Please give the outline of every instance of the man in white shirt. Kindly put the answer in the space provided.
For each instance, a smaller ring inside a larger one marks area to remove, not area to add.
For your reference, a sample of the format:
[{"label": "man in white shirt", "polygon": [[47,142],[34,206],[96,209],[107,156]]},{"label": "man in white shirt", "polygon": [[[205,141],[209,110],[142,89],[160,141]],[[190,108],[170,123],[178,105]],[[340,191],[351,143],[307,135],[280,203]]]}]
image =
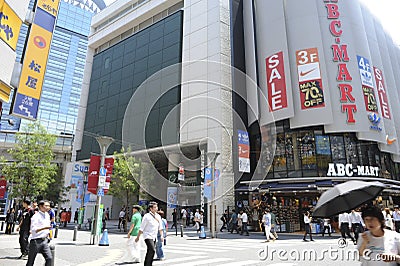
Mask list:
[{"label": "man in white shirt", "polygon": [[152,265],[155,253],[155,244],[157,237],[158,231],[161,235],[161,242],[163,242],[163,238],[162,225],[161,216],[157,213],[158,209],[158,206],[156,202],[149,202],[149,213],[145,214],[142,221],[139,232],[135,240],[135,243],[139,241],[141,235],[143,234],[144,238],[147,248],[146,256],[145,257],[144,266],[150,266]]},{"label": "man in white shirt", "polygon": [[399,207],[396,205],[394,208],[393,215],[392,213],[394,222],[396,232],[400,233],[400,214]]},{"label": "man in white shirt", "polygon": [[348,213],[344,212],[344,213],[339,214],[339,230],[340,228],[342,238],[346,239],[346,234],[354,243],[355,241],[355,240],[352,235],[351,237],[349,226],[350,224],[350,217]]},{"label": "man in white shirt", "polygon": [[40,201],[38,205],[39,211],[32,216],[31,221],[30,230],[31,234],[31,238],[28,257],[27,266],[33,266],[37,253],[41,253],[45,259],[45,266],[50,266],[52,262],[52,255],[50,249],[48,245],[49,241],[49,229],[51,229],[51,225],[50,216],[47,211],[48,208],[50,208],[50,203],[47,201]]},{"label": "man in white shirt", "polygon": [[354,232],[354,236],[355,240],[354,242],[356,245],[359,237],[359,234],[363,232],[363,221],[361,216],[360,213],[359,213],[354,210],[353,209],[350,215],[349,213],[349,216],[351,224],[352,231]]},{"label": "man in white shirt", "polygon": [[249,236],[249,232],[247,227],[248,221],[248,217],[246,213],[242,209],[240,213],[241,215],[242,225],[242,229],[240,234],[242,235],[245,231],[246,232],[246,236]]},{"label": "man in white shirt", "polygon": [[199,233],[201,229],[200,226],[201,214],[200,216],[199,209],[196,209],[196,213],[194,215],[194,220],[196,224],[196,229],[198,234]]},{"label": "man in white shirt", "polygon": [[187,222],[187,211],[184,207],[181,211],[182,219],[182,223],[184,228],[186,228]]}]

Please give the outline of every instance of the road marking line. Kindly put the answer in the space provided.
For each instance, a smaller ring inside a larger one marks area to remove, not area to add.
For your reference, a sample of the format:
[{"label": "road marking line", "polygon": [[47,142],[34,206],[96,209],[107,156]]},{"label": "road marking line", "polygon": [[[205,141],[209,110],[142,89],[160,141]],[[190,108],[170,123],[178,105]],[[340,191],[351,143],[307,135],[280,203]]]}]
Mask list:
[{"label": "road marking line", "polygon": [[191,256],[189,257],[177,258],[171,259],[167,259],[164,261],[154,261],[153,265],[158,265],[162,264],[162,265],[171,263],[175,263],[180,262],[189,261],[193,260],[206,258],[206,256]]},{"label": "road marking line", "polygon": [[[177,264],[173,266],[188,266],[205,265],[212,265],[212,263],[217,263],[227,261],[231,261],[234,259],[228,258],[216,258],[214,259],[210,259],[197,262],[193,262],[187,263]],[[217,264],[215,265],[219,265],[221,264]]]},{"label": "road marking line", "polygon": [[223,264],[219,264],[219,266],[239,266],[252,265],[256,265],[262,262],[260,261],[252,260],[249,260],[245,261],[239,261]]}]

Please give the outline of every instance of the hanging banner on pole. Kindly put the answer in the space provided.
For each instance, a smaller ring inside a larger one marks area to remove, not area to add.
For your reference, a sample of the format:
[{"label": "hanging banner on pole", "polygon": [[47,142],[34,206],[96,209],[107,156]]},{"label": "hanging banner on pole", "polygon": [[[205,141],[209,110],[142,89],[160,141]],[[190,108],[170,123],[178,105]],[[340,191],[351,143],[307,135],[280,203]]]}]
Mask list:
[{"label": "hanging banner on pole", "polygon": [[27,43],[19,84],[15,94],[11,110],[11,114],[27,119],[36,120],[38,111],[39,104],[50,48],[54,29],[56,24],[59,2],[61,0],[38,0],[34,18]]}]

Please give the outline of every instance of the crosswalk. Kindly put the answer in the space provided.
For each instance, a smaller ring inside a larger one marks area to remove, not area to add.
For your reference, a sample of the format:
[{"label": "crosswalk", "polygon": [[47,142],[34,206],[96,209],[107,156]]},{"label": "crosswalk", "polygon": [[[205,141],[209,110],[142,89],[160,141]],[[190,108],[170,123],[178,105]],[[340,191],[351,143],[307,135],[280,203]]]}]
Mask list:
[{"label": "crosswalk", "polygon": [[[195,266],[199,265],[204,266],[209,265],[230,266],[262,265],[257,256],[256,250],[262,247],[262,243],[259,241],[242,241],[245,239],[208,239],[204,240],[194,239],[186,239],[185,242],[169,244],[163,247],[164,254],[166,254],[167,259],[163,261],[155,261],[153,265]],[[247,252],[254,252],[253,259],[248,259],[248,256],[238,259],[240,252],[246,253]],[[235,257],[232,253],[236,253]]]}]

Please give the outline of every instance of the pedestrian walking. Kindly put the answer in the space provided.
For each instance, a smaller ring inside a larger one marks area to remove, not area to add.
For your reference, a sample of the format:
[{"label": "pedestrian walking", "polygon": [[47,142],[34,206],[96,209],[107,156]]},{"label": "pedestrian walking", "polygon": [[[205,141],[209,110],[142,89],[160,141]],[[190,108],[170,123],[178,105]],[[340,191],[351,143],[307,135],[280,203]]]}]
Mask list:
[{"label": "pedestrian walking", "polygon": [[79,210],[77,207],[76,210],[74,213],[74,223],[78,223]]},{"label": "pedestrian walking", "polygon": [[20,259],[25,258],[28,256],[29,248],[29,241],[28,241],[31,222],[31,218],[34,214],[34,211],[32,210],[30,204],[32,203],[27,199],[23,201],[23,209],[19,223],[19,225],[16,230],[19,231],[19,241],[21,253]]},{"label": "pedestrian walking", "polygon": [[354,210],[353,209],[350,215],[349,213],[349,217],[351,225],[352,230],[354,234],[354,238],[355,238],[354,244],[357,244],[359,238],[359,234],[363,232],[363,223],[362,218],[360,214]]},{"label": "pedestrian walking", "polygon": [[107,207],[105,213],[105,219],[107,220],[111,219],[109,217],[110,214],[109,207]]},{"label": "pedestrian walking", "polygon": [[303,241],[307,241],[306,238],[306,237],[308,233],[310,237],[310,241],[314,241],[312,237],[311,222],[312,219],[308,210],[304,214],[305,233],[303,237]]},{"label": "pedestrian walking", "polygon": [[[164,257],[163,247],[166,243],[167,231],[168,226],[167,221],[164,217],[164,213],[161,209],[158,213],[159,214],[161,218],[162,228],[162,234],[160,234],[160,232],[157,234],[156,251],[157,260],[164,260],[165,256]],[[163,237],[163,241],[162,239]]]},{"label": "pedestrian walking", "polygon": [[118,229],[121,229],[121,223],[122,225],[123,227],[123,222],[125,218],[126,213],[125,212],[125,208],[122,208],[119,214],[119,216]]},{"label": "pedestrian walking", "polygon": [[392,216],[389,208],[385,208],[384,211],[385,225],[386,229],[392,230],[394,229],[394,225]]},{"label": "pedestrian walking", "polygon": [[61,214],[61,225],[62,223],[64,228],[65,227],[67,226],[68,218],[68,213],[66,209],[67,208],[64,208]]},{"label": "pedestrian walking", "polygon": [[350,218],[348,213],[344,212],[344,213],[339,214],[339,227],[341,234],[342,238],[346,239],[346,235],[347,236],[354,242],[356,241],[350,233],[349,225],[350,223]]},{"label": "pedestrian walking", "polygon": [[399,207],[396,205],[394,208],[393,217],[395,229],[395,231],[399,233],[400,231],[400,214]]},{"label": "pedestrian walking", "polygon": [[6,216],[6,227],[5,234],[12,234],[12,229],[15,222],[15,212],[14,208],[12,208],[8,210]]},{"label": "pedestrian walking", "polygon": [[[139,232],[135,239],[135,242],[138,242],[142,233],[144,238],[147,248],[146,256],[145,257],[144,266],[150,266],[153,264],[153,260],[155,253],[155,244],[157,237],[158,232],[162,235],[162,227],[161,218],[159,214],[157,214],[158,206],[156,202],[149,202],[149,212],[144,215],[140,228]],[[163,242],[163,238],[161,235],[161,239]]]},{"label": "pedestrian walking", "polygon": [[270,233],[272,225],[271,218],[271,214],[269,209],[266,209],[262,218],[262,222],[264,225],[265,230],[266,242],[269,242],[271,237],[275,242],[275,237]]},{"label": "pedestrian walking", "polygon": [[194,220],[196,224],[196,229],[197,233],[199,233],[201,229],[200,223],[201,217],[199,210],[200,209],[196,209],[196,212],[194,216]]},{"label": "pedestrian walking", "polygon": [[50,266],[52,262],[52,255],[48,244],[49,242],[49,229],[51,229],[50,216],[47,211],[50,206],[50,202],[41,200],[38,205],[39,211],[32,216],[31,221],[30,229],[31,233],[31,238],[29,247],[29,251],[28,260],[26,266],[33,266],[36,257],[38,253],[42,254],[45,260],[45,266]]},{"label": "pedestrian walking", "polygon": [[225,210],[224,215],[223,213],[220,219],[223,223],[220,229],[220,232],[223,232],[223,229],[227,229],[228,215],[228,210]]},{"label": "pedestrian walking", "polygon": [[181,211],[182,221],[183,227],[186,228],[187,224],[187,218],[188,214],[186,209],[184,208],[183,207]]},{"label": "pedestrian walking", "polygon": [[240,213],[241,215],[241,219],[240,217],[242,224],[242,228],[240,234],[243,235],[243,233],[246,233],[246,236],[249,236],[249,232],[247,227],[248,223],[248,218],[247,213],[243,210],[242,209]]},{"label": "pedestrian walking", "polygon": [[325,218],[324,220],[323,218],[324,223],[324,227],[322,233],[322,237],[324,237],[326,229],[327,231],[328,229],[328,235],[331,236],[331,227],[330,220],[329,218]]},{"label": "pedestrian walking", "polygon": [[238,216],[235,210],[232,210],[232,214],[230,219],[229,222],[230,229],[230,233],[233,233],[233,231],[236,231],[238,234],[239,232],[237,225],[238,220]]},{"label": "pedestrian walking", "polygon": [[275,239],[275,240],[279,238],[278,237],[276,230],[278,221],[277,219],[277,216],[272,212],[270,212],[271,216],[271,233]]},{"label": "pedestrian walking", "polygon": [[173,225],[172,223],[171,229],[175,227],[177,230],[177,210],[175,207],[172,214],[173,221]]},{"label": "pedestrian walking", "polygon": [[140,263],[141,261],[141,252],[140,254],[141,246],[140,241],[136,242],[135,239],[138,235],[142,220],[142,217],[140,213],[141,209],[142,208],[138,205],[133,205],[132,210],[132,216],[131,221],[130,228],[127,235],[128,239],[127,244],[127,248],[124,255],[117,264],[122,265],[128,263]]}]

